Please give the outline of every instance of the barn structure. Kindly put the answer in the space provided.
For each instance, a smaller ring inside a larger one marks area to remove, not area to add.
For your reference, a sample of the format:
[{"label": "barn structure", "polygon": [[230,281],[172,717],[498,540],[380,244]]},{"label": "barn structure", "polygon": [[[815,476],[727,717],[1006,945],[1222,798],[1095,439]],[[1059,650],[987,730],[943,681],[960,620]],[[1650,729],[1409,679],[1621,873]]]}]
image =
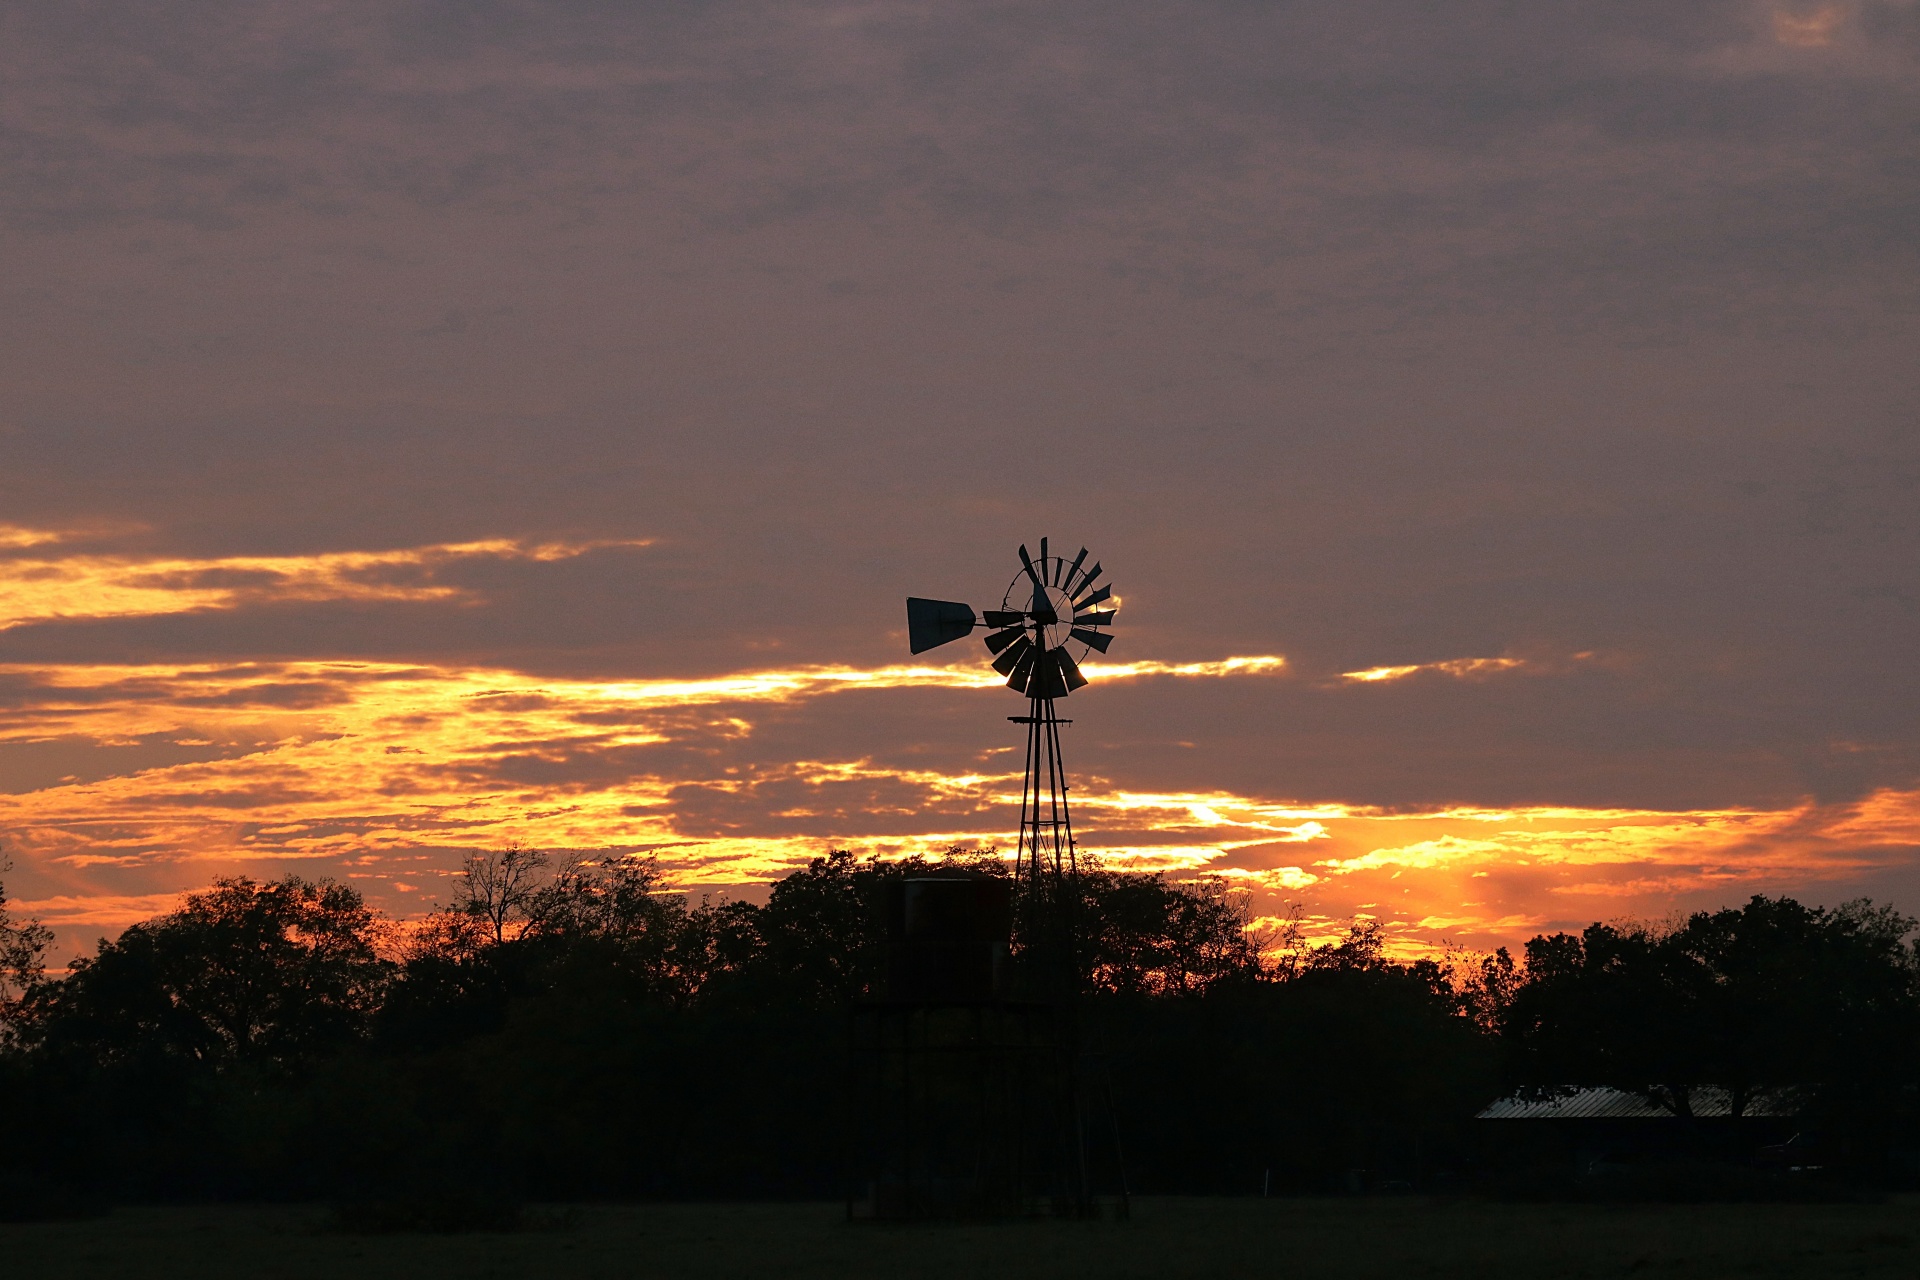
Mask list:
[{"label": "barn structure", "polygon": [[1746,1162],[1758,1149],[1788,1142],[1798,1130],[1800,1105],[1795,1089],[1754,1089],[1738,1099],[1725,1087],[1694,1086],[1681,1097],[1601,1086],[1527,1089],[1492,1101],[1475,1116],[1483,1158],[1496,1167],[1571,1168],[1576,1174],[1587,1175],[1644,1162],[1685,1157]]}]

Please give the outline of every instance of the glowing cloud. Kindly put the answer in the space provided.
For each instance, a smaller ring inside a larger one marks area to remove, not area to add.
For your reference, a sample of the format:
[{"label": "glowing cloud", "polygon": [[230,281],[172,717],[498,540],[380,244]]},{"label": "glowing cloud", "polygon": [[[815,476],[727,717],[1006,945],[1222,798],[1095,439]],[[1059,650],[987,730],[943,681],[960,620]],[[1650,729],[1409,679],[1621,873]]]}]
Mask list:
[{"label": "glowing cloud", "polygon": [[50,544],[59,542],[69,535],[62,532],[30,529],[12,525],[0,524],[0,549],[6,549]]},{"label": "glowing cloud", "polygon": [[[196,559],[100,554],[0,558],[0,629],[54,619],[129,617],[229,609],[248,603],[333,601],[436,601],[477,599],[469,589],[434,581],[434,572],[457,562],[489,559],[543,561],[566,559],[605,547],[643,547],[645,540],[528,543],[508,538],[372,552],[334,552],[300,556],[245,556]],[[70,540],[73,534],[0,526],[0,549],[41,547]]]},{"label": "glowing cloud", "polygon": [[1503,658],[1467,658],[1412,665],[1375,667],[1363,670],[1341,673],[1341,680],[1356,683],[1375,683],[1396,681],[1425,672],[1431,672],[1461,679],[1485,677],[1525,666],[1523,659]]},{"label": "glowing cloud", "polygon": [[[684,680],[586,681],[404,664],[302,662],[180,666],[9,666],[0,670],[15,695],[0,711],[0,741],[62,743],[77,750],[137,752],[139,764],[0,797],[0,813],[17,847],[41,864],[100,874],[150,863],[370,859],[355,874],[438,850],[520,836],[556,846],[668,850],[687,880],[735,883],[775,875],[818,853],[826,839],[878,852],[909,852],[961,843],[1007,843],[1011,833],[995,829],[1012,811],[1019,777],[999,772],[886,768],[861,759],[668,765],[657,748],[697,753],[752,738],[759,704],[792,704],[847,691],[909,688],[986,689],[1001,683],[988,667],[790,668]],[[1218,663],[1132,663],[1119,677],[1230,678],[1279,670],[1279,659],[1229,659]],[[1313,833],[1274,822],[1282,810],[1204,814],[1202,821],[1250,827],[1268,841],[1309,839]],[[873,825],[882,813],[919,825],[891,834]],[[1127,797],[1119,803],[1144,809],[1164,801]],[[718,816],[731,796],[747,814]]]},{"label": "glowing cloud", "polygon": [[1847,17],[1846,9],[1838,4],[1826,4],[1804,14],[1782,9],[1773,11],[1772,26],[1774,38],[1779,44],[1800,47],[1825,47],[1832,44],[1836,33]]},{"label": "glowing cloud", "polygon": [[128,895],[58,896],[44,899],[13,902],[11,907],[54,928],[89,926],[99,928],[120,928],[166,912],[178,905],[179,894],[153,894],[149,895]]},{"label": "glowing cloud", "polygon": [[1287,669],[1287,659],[1277,655],[1231,657],[1214,662],[1170,663],[1151,661],[1127,663],[1108,663],[1092,662],[1082,665],[1090,675],[1096,673],[1103,679],[1125,679],[1155,676],[1197,677],[1269,675],[1281,674]]},{"label": "glowing cloud", "polygon": [[[177,665],[0,667],[0,742],[52,744],[78,762],[74,775],[0,795],[9,853],[35,873],[34,908],[65,931],[118,925],[156,910],[155,878],[188,889],[236,869],[271,874],[288,865],[354,880],[385,908],[407,914],[437,901],[460,850],[520,839],[548,848],[655,853],[680,884],[701,892],[769,881],[833,846],[885,857],[989,845],[1010,853],[1020,777],[992,750],[938,767],[911,759],[794,757],[756,744],[764,721],[804,714],[810,700],[896,689],[994,690],[1001,679],[984,665],[772,668],[696,679],[596,681],[536,677],[513,671],[390,663],[301,662]],[[1279,916],[1290,902],[1312,937],[1334,937],[1356,912],[1379,919],[1404,955],[1456,942],[1479,946],[1516,942],[1520,928],[1566,927],[1711,893],[1707,906],[1752,892],[1858,876],[1920,849],[1920,794],[1886,791],[1847,806],[1677,813],[1610,809],[1446,807],[1412,814],[1230,791],[1142,792],[1090,772],[1075,783],[1079,846],[1114,867],[1222,877],[1252,893],[1257,913]],[[1282,658],[1191,663],[1137,662],[1102,672],[1121,679],[1261,679],[1286,672]]]}]

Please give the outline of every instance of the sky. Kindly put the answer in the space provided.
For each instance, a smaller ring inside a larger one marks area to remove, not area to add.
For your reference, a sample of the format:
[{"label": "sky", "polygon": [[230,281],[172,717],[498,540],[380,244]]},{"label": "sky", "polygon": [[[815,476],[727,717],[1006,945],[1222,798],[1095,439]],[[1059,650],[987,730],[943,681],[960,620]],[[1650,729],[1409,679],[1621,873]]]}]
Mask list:
[{"label": "sky", "polygon": [[1781,892],[1824,904],[1867,896],[1920,913],[1920,396],[1920,2],[1707,0],[1031,4],[171,0],[149,6],[20,0],[0,9],[0,831],[15,908],[56,926],[64,958],[222,875],[339,877],[399,917],[432,909],[467,852],[519,841],[563,854],[649,854],[687,892],[746,897],[831,847],[881,855],[1014,843],[1023,709],[973,640],[910,656],[902,600],[910,594],[998,606],[1024,544],[1091,549],[1121,601],[1114,645],[1064,714],[1081,847],[1114,866],[1227,877],[1265,918],[1297,913],[1318,937],[1373,917],[1402,952],[1487,948],[1602,919],[1659,918]]}]

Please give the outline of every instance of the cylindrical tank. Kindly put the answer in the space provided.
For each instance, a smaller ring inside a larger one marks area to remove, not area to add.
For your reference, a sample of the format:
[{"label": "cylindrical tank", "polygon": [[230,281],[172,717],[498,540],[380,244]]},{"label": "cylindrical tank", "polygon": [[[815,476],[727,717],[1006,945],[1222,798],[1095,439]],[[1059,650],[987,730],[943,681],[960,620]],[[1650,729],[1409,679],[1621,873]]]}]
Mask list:
[{"label": "cylindrical tank", "polygon": [[889,903],[889,996],[895,999],[938,1001],[985,1001],[1004,994],[1012,919],[1012,886],[1007,878],[957,870],[894,882]]}]

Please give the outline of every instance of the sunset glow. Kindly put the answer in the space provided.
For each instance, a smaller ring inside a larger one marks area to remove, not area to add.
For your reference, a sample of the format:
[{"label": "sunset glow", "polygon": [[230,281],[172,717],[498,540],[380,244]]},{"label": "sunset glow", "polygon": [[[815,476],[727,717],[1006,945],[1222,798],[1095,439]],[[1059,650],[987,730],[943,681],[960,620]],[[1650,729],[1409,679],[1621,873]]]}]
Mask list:
[{"label": "sunset glow", "polygon": [[1825,4],[1807,10],[1777,9],[1772,16],[1772,25],[1775,37],[1781,44],[1805,47],[1824,47],[1832,43],[1836,30],[1845,20],[1848,11],[1839,4]]},{"label": "sunset glow", "polygon": [[1509,658],[1464,658],[1429,663],[1397,666],[1384,666],[1342,673],[1341,678],[1346,681],[1360,683],[1377,683],[1402,679],[1425,672],[1432,672],[1457,678],[1479,677],[1520,668],[1525,665],[1521,660]]},{"label": "sunset glow", "polygon": [[[468,853],[519,841],[555,852],[652,856],[681,892],[751,896],[831,848],[882,857],[1016,844],[1026,704],[991,667],[983,615],[1031,593],[1019,551],[1100,572],[1111,617],[1062,716],[1077,841],[1112,867],[1221,878],[1319,939],[1376,918],[1401,953],[1520,944],[1537,931],[1714,908],[1767,892],[1829,905],[1865,896],[1920,915],[1920,435],[1913,428],[1920,274],[1916,5],[1906,0],[1763,0],[1709,7],[1354,4],[1069,10],[908,4],[652,7],[193,4],[25,9],[0,23],[0,137],[16,140],[0,195],[7,303],[0,314],[0,848],[7,896],[59,930],[60,960],[227,874],[345,878],[401,920],[431,911]],[[907,598],[963,604],[983,628],[913,654]]]},{"label": "sunset glow", "polygon": [[[102,619],[234,608],[244,603],[343,601],[449,601],[472,595],[463,587],[434,581],[435,570],[464,561],[489,560],[555,561],[605,547],[645,547],[647,540],[525,543],[509,538],[374,552],[338,552],[307,556],[235,556],[200,559],[87,554],[0,557],[0,629],[51,619]],[[59,532],[0,526],[0,550],[49,547],[73,539]]]},{"label": "sunset glow", "polygon": [[[64,753],[80,771],[0,799],[10,849],[62,886],[25,904],[57,927],[94,929],[128,923],[166,906],[167,892],[127,892],[125,884],[191,884],[238,868],[345,875],[403,916],[431,907],[463,850],[519,840],[561,850],[653,854],[684,888],[746,892],[835,847],[881,857],[988,846],[1010,852],[1021,779],[1005,755],[982,754],[983,768],[960,772],[884,764],[878,758],[770,759],[755,746],[758,722],[775,709],[804,717],[820,699],[929,692],[980,700],[981,747],[991,747],[1001,679],[982,665],[769,669],[701,679],[590,681],[390,663],[302,662],[188,666],[0,668],[12,697],[0,720],[0,740]],[[1294,903],[1314,936],[1334,936],[1354,914],[1383,919],[1401,950],[1516,942],[1527,930],[1567,926],[1704,890],[1736,895],[1872,869],[1890,850],[1920,846],[1920,794],[1885,792],[1839,808],[1676,813],[1550,808],[1389,812],[1286,795],[1137,792],[1092,775],[1075,792],[1081,847],[1115,868],[1223,876],[1254,893],[1256,912],[1273,917]],[[1283,658],[1088,665],[1093,679],[1249,680],[1285,675]]]}]

